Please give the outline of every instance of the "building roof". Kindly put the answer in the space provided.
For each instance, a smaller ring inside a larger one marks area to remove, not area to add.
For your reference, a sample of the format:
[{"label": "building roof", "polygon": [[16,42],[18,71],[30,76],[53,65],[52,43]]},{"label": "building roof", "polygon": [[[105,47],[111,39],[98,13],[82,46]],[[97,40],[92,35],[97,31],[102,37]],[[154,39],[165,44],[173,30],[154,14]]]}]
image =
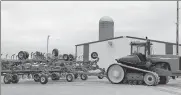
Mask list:
[{"label": "building roof", "polygon": [[112,18],[108,16],[106,16],[102,17],[99,21],[100,22],[106,22],[104,21],[109,22],[113,22],[113,19]]},{"label": "building roof", "polygon": [[[123,38],[123,37],[137,39],[142,40],[146,40],[146,38],[142,38],[129,36],[118,36],[120,37],[116,37],[108,39],[96,41],[89,42],[75,45],[76,46],[81,46],[82,45],[95,43],[100,42],[111,40],[116,39]],[[165,43],[176,45],[176,43],[169,42],[156,40],[148,39],[152,42]],[[178,45],[181,46],[181,44]]]}]

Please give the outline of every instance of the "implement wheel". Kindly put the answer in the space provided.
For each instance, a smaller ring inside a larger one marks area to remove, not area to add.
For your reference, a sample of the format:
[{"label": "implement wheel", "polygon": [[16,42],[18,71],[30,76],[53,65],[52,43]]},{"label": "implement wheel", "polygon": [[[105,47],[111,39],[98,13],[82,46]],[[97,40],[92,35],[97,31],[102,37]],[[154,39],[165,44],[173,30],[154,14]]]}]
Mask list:
[{"label": "implement wheel", "polygon": [[124,67],[119,66],[121,65],[115,64],[113,64],[109,66],[107,70],[107,77],[110,82],[114,84],[118,84],[122,82],[124,78],[125,74],[125,72],[123,68]]},{"label": "implement wheel", "polygon": [[66,75],[66,79],[68,82],[72,82],[74,79],[74,75],[72,74],[68,74]]},{"label": "implement wheel", "polygon": [[69,60],[72,61],[74,60],[74,56],[71,54],[67,55],[69,56]]},{"label": "implement wheel", "polygon": [[94,59],[98,58],[98,53],[96,52],[92,52],[91,54],[91,58]]},{"label": "implement wheel", "polygon": [[63,58],[66,62],[67,60],[68,62],[69,58],[68,54],[63,54]]},{"label": "implement wheel", "polygon": [[100,79],[102,79],[105,78],[101,75],[97,77]]},{"label": "implement wheel", "polygon": [[59,80],[60,77],[59,76],[57,73],[52,73],[51,78],[53,80]]},{"label": "implement wheel", "polygon": [[87,80],[88,78],[89,77],[85,74],[81,74],[80,76],[82,80]]},{"label": "implement wheel", "polygon": [[46,84],[48,81],[48,77],[45,75],[41,75],[40,78],[40,83],[42,84]]},{"label": "implement wheel", "polygon": [[52,55],[56,57],[60,54],[59,53],[58,49],[53,49],[52,54]]},{"label": "implement wheel", "polygon": [[12,79],[11,82],[14,83],[18,83],[19,82],[19,78],[18,75],[12,75]]},{"label": "implement wheel", "polygon": [[34,74],[34,76],[33,77],[35,82],[39,82],[40,80],[40,76],[38,74]]},{"label": "implement wheel", "polygon": [[6,84],[10,84],[11,82],[11,76],[9,75],[5,75],[3,80],[4,80],[5,85]]},{"label": "implement wheel", "polygon": [[20,51],[18,54],[18,58],[21,60],[26,58],[25,52],[24,51]]},{"label": "implement wheel", "polygon": [[74,74],[74,78],[77,79],[78,78],[78,74]]}]

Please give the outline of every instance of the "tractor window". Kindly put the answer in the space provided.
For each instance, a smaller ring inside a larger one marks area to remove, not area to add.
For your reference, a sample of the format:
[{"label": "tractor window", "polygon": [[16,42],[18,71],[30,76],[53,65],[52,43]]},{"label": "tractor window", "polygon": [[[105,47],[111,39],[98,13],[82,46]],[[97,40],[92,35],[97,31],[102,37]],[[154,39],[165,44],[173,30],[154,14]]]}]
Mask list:
[{"label": "tractor window", "polygon": [[151,45],[153,44],[149,42],[149,41],[147,42],[131,42],[131,52],[132,54],[136,53],[140,53],[144,55],[148,55],[153,54],[153,47]]},{"label": "tractor window", "polygon": [[139,53],[145,54],[145,47],[144,46],[140,46],[139,48],[138,46]]},{"label": "tractor window", "polygon": [[132,53],[140,53],[145,54],[145,47],[143,46],[133,45],[132,48]]},{"label": "tractor window", "polygon": [[152,46],[150,46],[150,54],[154,54],[154,51]]},{"label": "tractor window", "polygon": [[132,49],[132,53],[137,53],[138,50],[136,46],[133,46]]}]

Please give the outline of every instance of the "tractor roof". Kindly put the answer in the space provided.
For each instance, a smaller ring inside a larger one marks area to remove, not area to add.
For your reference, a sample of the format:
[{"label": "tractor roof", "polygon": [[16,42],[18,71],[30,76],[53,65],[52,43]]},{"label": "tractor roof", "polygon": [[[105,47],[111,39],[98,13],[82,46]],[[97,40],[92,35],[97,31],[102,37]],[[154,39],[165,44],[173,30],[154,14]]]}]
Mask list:
[{"label": "tractor roof", "polygon": [[[144,46],[148,43],[146,42],[131,42],[130,45],[135,45]],[[150,45],[152,45],[151,42]]]}]

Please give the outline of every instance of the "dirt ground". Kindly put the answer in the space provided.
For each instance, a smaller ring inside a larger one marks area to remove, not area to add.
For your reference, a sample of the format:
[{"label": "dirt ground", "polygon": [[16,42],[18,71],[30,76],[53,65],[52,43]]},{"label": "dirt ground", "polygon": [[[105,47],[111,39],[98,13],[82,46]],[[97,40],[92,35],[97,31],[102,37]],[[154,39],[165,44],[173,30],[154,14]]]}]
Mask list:
[{"label": "dirt ground", "polygon": [[181,95],[181,78],[179,78],[175,80],[170,80],[170,81],[167,85],[149,86],[137,85],[113,84],[109,83],[109,81],[105,78],[101,80],[96,77],[89,77],[89,79],[85,81],[78,79],[73,82],[66,82],[65,78],[57,81],[53,81],[49,79],[49,81],[47,84],[43,85],[39,83],[37,83],[32,80],[28,79],[20,80],[21,81],[17,84],[4,84],[2,78],[1,79],[1,95]]}]

